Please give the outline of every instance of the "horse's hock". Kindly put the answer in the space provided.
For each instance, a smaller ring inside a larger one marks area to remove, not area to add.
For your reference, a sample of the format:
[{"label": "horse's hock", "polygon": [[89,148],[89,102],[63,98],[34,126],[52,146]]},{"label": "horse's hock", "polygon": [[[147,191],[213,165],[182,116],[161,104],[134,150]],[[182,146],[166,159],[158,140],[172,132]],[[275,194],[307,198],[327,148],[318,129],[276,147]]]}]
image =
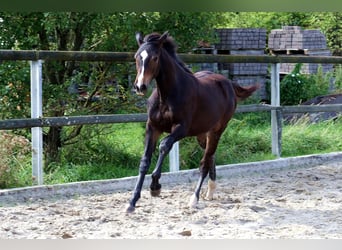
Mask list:
[{"label": "horse's hock", "polygon": [[[241,55],[264,55],[266,50],[266,40],[268,43],[268,48],[273,55],[297,55],[320,56],[331,56],[331,52],[327,47],[326,39],[323,33],[319,30],[305,30],[298,26],[283,26],[282,29],[272,29],[267,39],[266,29],[258,28],[223,28],[215,30],[219,39],[219,42],[209,47],[202,47],[194,49],[197,53],[216,54]],[[268,64],[264,63],[223,63],[211,64],[205,63],[200,66],[202,70],[218,71],[228,77],[236,81],[243,86],[252,84],[258,82],[261,86],[259,93],[261,100],[267,97],[265,85],[268,74]],[[302,65],[302,73],[316,73],[319,65],[317,64],[307,63]],[[287,74],[293,70],[295,64],[291,63],[280,63],[280,73]],[[333,64],[322,64],[323,72],[327,72],[332,70]]]}]

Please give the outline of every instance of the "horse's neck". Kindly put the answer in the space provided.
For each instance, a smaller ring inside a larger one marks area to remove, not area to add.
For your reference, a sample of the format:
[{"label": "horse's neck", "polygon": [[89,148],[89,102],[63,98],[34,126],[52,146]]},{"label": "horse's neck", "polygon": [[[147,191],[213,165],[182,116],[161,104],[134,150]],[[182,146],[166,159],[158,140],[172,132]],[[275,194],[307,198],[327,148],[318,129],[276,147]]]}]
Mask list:
[{"label": "horse's neck", "polygon": [[166,101],[169,97],[177,94],[179,90],[180,86],[178,82],[178,78],[179,74],[184,74],[184,73],[180,67],[169,55],[165,55],[165,58],[162,58],[158,76],[157,75],[156,80],[158,91],[158,93],[162,101]]}]

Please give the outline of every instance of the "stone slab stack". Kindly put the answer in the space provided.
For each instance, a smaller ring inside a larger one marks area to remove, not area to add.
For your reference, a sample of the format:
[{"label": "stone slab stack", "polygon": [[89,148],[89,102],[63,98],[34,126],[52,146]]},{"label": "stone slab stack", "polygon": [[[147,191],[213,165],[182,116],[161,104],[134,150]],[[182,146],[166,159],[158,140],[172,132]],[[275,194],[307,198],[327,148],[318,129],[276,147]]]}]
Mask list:
[{"label": "stone slab stack", "polygon": [[[215,44],[216,54],[240,55],[264,55],[266,46],[266,29],[258,28],[224,28],[215,30],[217,34],[219,42]],[[218,70],[227,73],[228,77],[236,81],[243,86],[254,84],[257,82],[262,86],[259,92],[261,98],[266,97],[265,84],[268,71],[268,65],[264,63],[227,63],[225,64],[218,64]]]},{"label": "stone slab stack", "polygon": [[[275,29],[270,32],[268,39],[268,47],[271,53],[277,55],[297,55],[301,54],[311,56],[331,56],[331,51],[327,48],[327,44],[325,36],[320,30],[305,30],[298,26],[283,26],[282,29]],[[309,74],[312,73],[316,73],[319,66],[319,64],[303,64],[300,72]],[[280,72],[284,74],[290,73],[294,68],[296,64],[286,63],[281,63],[280,66]],[[329,64],[321,64],[324,73],[332,70],[333,65]]]}]

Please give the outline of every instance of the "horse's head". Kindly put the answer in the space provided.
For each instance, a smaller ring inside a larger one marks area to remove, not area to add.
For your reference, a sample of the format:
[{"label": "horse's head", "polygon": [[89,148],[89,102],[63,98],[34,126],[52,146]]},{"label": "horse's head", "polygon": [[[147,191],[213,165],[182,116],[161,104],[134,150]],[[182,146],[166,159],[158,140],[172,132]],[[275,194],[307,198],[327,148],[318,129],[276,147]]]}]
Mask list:
[{"label": "horse's head", "polygon": [[163,46],[164,41],[168,38],[168,32],[166,32],[161,35],[156,33],[152,33],[144,38],[141,33],[136,33],[136,38],[139,48],[135,55],[137,74],[134,84],[135,89],[137,94],[144,95],[150,82],[156,77],[159,71],[159,66],[161,50]]}]

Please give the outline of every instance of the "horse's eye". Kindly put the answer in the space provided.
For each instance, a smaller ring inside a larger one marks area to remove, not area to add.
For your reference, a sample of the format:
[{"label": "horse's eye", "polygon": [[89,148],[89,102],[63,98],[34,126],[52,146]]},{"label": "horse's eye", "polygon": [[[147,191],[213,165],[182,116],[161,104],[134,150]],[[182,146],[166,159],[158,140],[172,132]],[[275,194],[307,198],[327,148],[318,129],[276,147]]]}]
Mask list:
[{"label": "horse's eye", "polygon": [[157,56],[153,56],[152,59],[154,62],[157,62],[158,58]]}]

